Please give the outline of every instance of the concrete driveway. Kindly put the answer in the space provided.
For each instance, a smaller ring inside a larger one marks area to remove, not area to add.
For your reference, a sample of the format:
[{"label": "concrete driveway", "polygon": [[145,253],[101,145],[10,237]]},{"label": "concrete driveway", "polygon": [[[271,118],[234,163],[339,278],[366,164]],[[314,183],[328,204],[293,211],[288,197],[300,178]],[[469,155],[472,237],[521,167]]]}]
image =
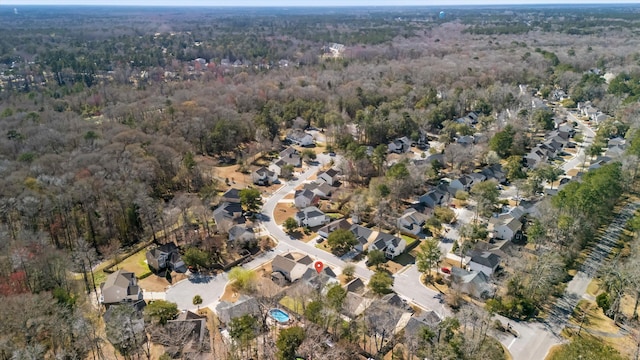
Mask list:
[{"label": "concrete driveway", "polygon": [[214,310],[219,301],[219,297],[223,294],[228,280],[226,272],[215,276],[193,275],[191,278],[183,280],[170,287],[166,292],[165,296],[166,300],[176,303],[181,310],[197,310],[198,306],[192,304],[192,300],[195,295],[200,295],[204,301],[199,307],[208,307]]}]

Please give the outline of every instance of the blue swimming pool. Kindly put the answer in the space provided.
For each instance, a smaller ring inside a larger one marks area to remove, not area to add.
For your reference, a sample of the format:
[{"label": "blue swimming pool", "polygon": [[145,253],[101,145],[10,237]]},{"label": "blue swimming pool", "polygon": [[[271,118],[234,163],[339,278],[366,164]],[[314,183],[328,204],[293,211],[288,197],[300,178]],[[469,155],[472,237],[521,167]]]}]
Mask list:
[{"label": "blue swimming pool", "polygon": [[269,310],[269,316],[275,320],[279,323],[284,324],[288,323],[290,320],[290,315],[285,312],[279,309],[273,309]]}]

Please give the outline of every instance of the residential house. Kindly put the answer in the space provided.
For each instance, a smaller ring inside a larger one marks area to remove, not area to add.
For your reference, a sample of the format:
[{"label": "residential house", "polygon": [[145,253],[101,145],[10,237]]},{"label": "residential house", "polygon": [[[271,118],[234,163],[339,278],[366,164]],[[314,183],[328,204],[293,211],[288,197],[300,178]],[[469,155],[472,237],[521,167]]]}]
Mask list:
[{"label": "residential house", "polygon": [[357,224],[353,224],[349,229],[355,236],[358,243],[354,246],[354,250],[360,252],[364,251],[370,240],[373,234],[373,230],[370,229]]},{"label": "residential house", "polygon": [[253,229],[249,228],[244,225],[235,225],[228,230],[228,238],[229,242],[237,243],[240,244],[244,244],[256,240],[256,236]]},{"label": "residential house", "polygon": [[190,311],[182,311],[174,320],[168,320],[165,326],[166,333],[172,338],[185,339],[181,347],[181,353],[179,353],[179,349],[162,340],[167,337],[159,337],[153,333],[150,335],[153,342],[161,344],[165,346],[165,352],[169,354],[172,358],[184,356],[188,358],[194,358],[190,354],[194,355],[211,352],[211,344],[209,332],[207,325],[207,320],[206,316],[199,315]]},{"label": "residential house", "polygon": [[404,329],[412,315],[411,313],[394,306],[388,306],[390,305],[380,299],[373,302],[364,313],[365,322],[371,334],[384,339],[389,339]]},{"label": "residential house", "polygon": [[434,208],[441,205],[445,203],[449,200],[450,196],[446,185],[444,184],[431,189],[421,196],[419,198],[419,203],[423,204],[433,209]]},{"label": "residential house", "polygon": [[233,319],[247,315],[253,315],[259,317],[261,313],[259,304],[255,298],[243,295],[241,295],[236,302],[230,303],[232,302],[222,301],[217,305],[215,310],[219,320],[225,324],[229,324]]},{"label": "residential house", "polygon": [[319,196],[313,192],[307,189],[301,190],[296,190],[294,194],[294,203],[296,208],[300,209],[305,208],[311,206],[316,206],[319,201]]},{"label": "residential house", "polygon": [[321,294],[326,296],[326,294],[330,286],[336,284],[340,285],[340,282],[337,278],[337,276],[333,270],[329,266],[325,266],[319,274],[315,268],[308,267],[305,272],[301,278],[306,284],[308,286],[320,292]]},{"label": "residential house", "polygon": [[612,146],[607,149],[604,154],[607,157],[613,158],[617,158],[621,156],[627,151],[623,148],[625,147],[617,146]]},{"label": "residential house", "polygon": [[108,307],[114,305],[124,303],[135,303],[142,300],[143,296],[141,288],[137,285],[137,279],[134,273],[120,269],[113,273],[107,276],[106,281],[100,285],[101,292],[100,301],[103,304]]},{"label": "residential house", "polygon": [[506,175],[502,168],[501,164],[493,164],[484,167],[480,173],[486,177],[486,180],[494,180],[500,184],[505,184],[507,181]]},{"label": "residential house", "polygon": [[329,234],[334,231],[338,229],[349,229],[352,225],[345,219],[340,219],[329,223],[318,230],[318,235],[324,238],[328,238]]},{"label": "residential house", "polygon": [[317,176],[318,179],[323,181],[326,183],[331,186],[335,186],[337,185],[339,181],[338,179],[339,171],[333,168],[331,168],[327,170],[319,173]]},{"label": "residential house", "polygon": [[330,223],[330,218],[315,206],[309,206],[296,213],[294,218],[297,222],[299,226],[303,226],[314,227],[324,225]]},{"label": "residential house", "polygon": [[425,159],[426,163],[431,165],[435,163],[436,164],[438,164],[438,166],[444,167],[445,164],[444,155],[445,154],[439,153],[435,154],[430,155]]},{"label": "residential house", "polygon": [[223,202],[236,203],[240,203],[240,190],[235,188],[231,188],[221,195],[220,200],[221,204]]},{"label": "residential house", "polygon": [[213,217],[219,232],[227,232],[231,227],[237,224],[243,224],[246,222],[244,216],[242,216],[243,210],[241,204],[237,203],[223,202],[213,211]]},{"label": "residential house", "polygon": [[394,306],[403,310],[407,312],[413,313],[414,312],[413,308],[411,308],[407,302],[407,301],[401,298],[395,293],[390,293],[385,295],[380,299],[380,300],[392,306]]},{"label": "residential house", "polygon": [[492,297],[495,293],[495,288],[491,283],[490,278],[482,271],[471,272],[460,268],[454,267],[451,270],[451,278],[450,276],[451,287],[459,289],[462,292],[479,299],[487,299]]},{"label": "residential house", "polygon": [[417,316],[414,314],[408,321],[404,329],[405,334],[405,338],[408,336],[415,340],[411,341],[419,341],[421,335],[424,328],[435,329],[436,327],[441,321],[440,317],[432,310],[427,311],[423,311]]},{"label": "residential house", "polygon": [[172,241],[150,250],[145,253],[148,266],[155,273],[165,270],[180,272],[186,272],[186,267],[179,254],[177,246]]},{"label": "residential house", "polygon": [[277,272],[282,274],[287,281],[292,282],[296,281],[303,277],[308,268],[308,265],[305,265],[285,256],[277,255],[272,261],[272,272]]},{"label": "residential house", "polygon": [[571,125],[567,123],[566,123],[559,125],[558,129],[557,129],[560,134],[564,133],[568,134],[567,135],[566,139],[571,138],[572,138],[575,136],[576,132],[575,128]]},{"label": "residential house", "polygon": [[322,199],[327,199],[333,194],[334,188],[328,184],[323,181],[317,181],[310,183],[304,184],[302,189],[309,190],[315,194]]},{"label": "residential house", "polygon": [[608,156],[601,156],[596,159],[596,160],[591,162],[591,164],[588,169],[589,171],[597,169],[608,163],[612,161],[612,158]]},{"label": "residential house", "polygon": [[304,147],[309,146],[314,144],[314,139],[312,135],[300,129],[292,129],[286,134],[286,139],[295,144]]},{"label": "residential house", "polygon": [[415,209],[411,208],[406,210],[403,215],[398,218],[397,223],[400,232],[416,236],[421,233],[424,226],[426,222],[426,217]]},{"label": "residential house", "polygon": [[384,232],[379,232],[375,238],[374,238],[369,246],[369,250],[379,250],[385,252],[385,257],[392,259],[401,254],[405,250],[406,246],[406,240],[403,239]]},{"label": "residential house", "polygon": [[280,160],[281,160],[287,164],[296,167],[300,167],[302,164],[302,159],[299,152],[294,148],[292,147],[288,147],[279,153]]},{"label": "residential house", "polygon": [[266,186],[270,185],[278,180],[278,176],[275,172],[268,169],[264,167],[262,167],[252,172],[251,176],[253,183],[257,185]]},{"label": "residential house", "polygon": [[471,135],[465,135],[463,136],[457,137],[455,141],[457,143],[464,146],[469,146],[474,144],[475,142],[475,140],[473,136]]},{"label": "residential house", "polygon": [[608,148],[615,147],[620,147],[624,149],[626,146],[626,140],[622,137],[618,137],[615,137],[608,140],[607,144]]},{"label": "residential house", "polygon": [[360,294],[363,293],[366,288],[364,282],[359,278],[355,278],[352,280],[344,286],[346,291]]},{"label": "residential house", "polygon": [[469,192],[471,188],[474,184],[473,182],[473,178],[467,175],[463,175],[458,178],[454,180],[449,183],[449,187],[455,190],[454,193],[459,190]]},{"label": "residential house", "polygon": [[495,272],[498,267],[500,263],[501,258],[497,255],[491,252],[487,251],[472,251],[468,262],[469,270],[477,272],[483,272],[485,275],[490,276]]},{"label": "residential house", "polygon": [[498,239],[511,240],[515,237],[516,233],[521,230],[522,224],[519,220],[507,215],[508,214],[504,214],[497,217],[491,218],[489,221],[488,230],[491,234],[494,239]]},{"label": "residential house", "polygon": [[405,153],[409,151],[411,146],[411,142],[406,136],[404,137],[398,138],[392,141],[388,144],[388,152],[392,153],[396,153],[400,154]]},{"label": "residential house", "polygon": [[348,291],[344,300],[342,310],[341,309],[342,314],[353,320],[365,312],[369,306],[373,303],[373,299],[365,297],[360,294]]},{"label": "residential house", "polygon": [[[283,177],[283,171],[285,167],[290,165],[282,159],[279,159],[269,165],[268,169],[273,172],[274,172],[277,177]],[[292,175],[294,174],[289,174]]]}]

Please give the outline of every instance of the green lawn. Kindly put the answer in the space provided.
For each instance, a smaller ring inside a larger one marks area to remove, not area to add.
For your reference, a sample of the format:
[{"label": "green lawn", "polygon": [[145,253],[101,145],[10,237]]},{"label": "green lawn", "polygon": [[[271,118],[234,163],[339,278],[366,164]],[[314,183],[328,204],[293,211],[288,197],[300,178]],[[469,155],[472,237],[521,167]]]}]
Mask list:
[{"label": "green lawn", "polygon": [[333,213],[325,213],[327,216],[333,220],[343,219],[343,215],[339,213],[335,212],[331,212]]},{"label": "green lawn", "polygon": [[146,262],[146,249],[142,249],[142,250],[134,254],[123,261],[117,265],[117,268],[126,270],[134,273],[139,278],[148,274],[150,270]]},{"label": "green lawn", "polygon": [[303,309],[303,304],[299,301],[288,296],[284,296],[278,303],[290,310],[300,315],[303,315],[304,310]]},{"label": "green lawn", "polygon": [[413,243],[415,243],[416,241],[420,241],[418,239],[411,237],[407,235],[401,235],[401,238],[405,240],[407,248],[411,248]]}]

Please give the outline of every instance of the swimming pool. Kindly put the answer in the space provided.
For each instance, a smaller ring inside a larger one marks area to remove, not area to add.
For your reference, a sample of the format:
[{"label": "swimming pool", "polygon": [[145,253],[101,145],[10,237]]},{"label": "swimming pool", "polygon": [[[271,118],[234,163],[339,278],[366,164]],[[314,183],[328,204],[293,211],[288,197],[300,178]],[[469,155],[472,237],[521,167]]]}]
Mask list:
[{"label": "swimming pool", "polygon": [[286,324],[290,321],[290,317],[287,313],[282,310],[273,308],[275,309],[273,309],[269,310],[269,316],[281,324]]}]

